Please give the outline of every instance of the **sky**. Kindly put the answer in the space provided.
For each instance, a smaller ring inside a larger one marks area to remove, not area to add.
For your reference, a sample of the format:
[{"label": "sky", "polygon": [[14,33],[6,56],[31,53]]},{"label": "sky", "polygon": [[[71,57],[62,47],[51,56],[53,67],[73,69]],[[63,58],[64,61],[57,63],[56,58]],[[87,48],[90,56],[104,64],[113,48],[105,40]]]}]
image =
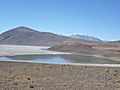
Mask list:
[{"label": "sky", "polygon": [[120,40],[120,0],[0,0],[0,31],[1,33],[13,28],[20,26],[26,26],[40,31],[51,32],[59,34],[61,33],[65,35],[74,34],[74,33],[78,33],[86,35],[94,36],[104,40]]}]

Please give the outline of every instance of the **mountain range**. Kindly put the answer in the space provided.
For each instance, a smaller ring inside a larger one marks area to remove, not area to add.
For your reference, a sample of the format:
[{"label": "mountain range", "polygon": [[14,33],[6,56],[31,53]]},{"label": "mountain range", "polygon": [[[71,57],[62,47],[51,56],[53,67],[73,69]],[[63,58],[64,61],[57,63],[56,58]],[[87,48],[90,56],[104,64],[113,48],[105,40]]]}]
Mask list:
[{"label": "mountain range", "polygon": [[[76,39],[65,36],[60,35],[48,32],[41,32],[27,27],[21,26],[20,27],[14,28],[5,32],[1,34],[0,35],[0,44],[15,45],[31,45],[46,46],[51,46],[63,44],[65,41],[69,41],[76,40]],[[80,39],[77,41],[81,41],[83,42],[87,40]]]},{"label": "mountain range", "polygon": [[[1,35],[0,33],[0,44],[13,45],[33,45],[37,46],[35,45],[40,46],[51,46],[65,44],[63,43],[75,41],[83,43],[94,43],[92,42],[96,43],[103,42],[103,41],[97,38],[92,36],[88,36],[77,34],[73,34],[69,36],[65,36],[56,34],[49,32],[43,32],[29,28],[28,27],[20,26],[21,27],[14,28],[2,33]],[[116,42],[120,42],[120,41],[116,41]]]}]

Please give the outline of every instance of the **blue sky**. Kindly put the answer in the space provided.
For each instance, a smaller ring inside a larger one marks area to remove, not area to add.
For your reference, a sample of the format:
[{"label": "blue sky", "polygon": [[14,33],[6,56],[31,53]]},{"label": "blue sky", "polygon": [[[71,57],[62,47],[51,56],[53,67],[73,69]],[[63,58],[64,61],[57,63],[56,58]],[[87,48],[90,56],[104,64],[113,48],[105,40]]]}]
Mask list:
[{"label": "blue sky", "polygon": [[36,29],[42,31],[44,31],[56,33],[62,33],[66,35],[74,33],[81,33],[81,34],[94,36],[102,39],[109,40],[120,40],[120,0],[0,0],[0,32],[3,32],[12,28],[14,28],[20,26],[25,26]]}]

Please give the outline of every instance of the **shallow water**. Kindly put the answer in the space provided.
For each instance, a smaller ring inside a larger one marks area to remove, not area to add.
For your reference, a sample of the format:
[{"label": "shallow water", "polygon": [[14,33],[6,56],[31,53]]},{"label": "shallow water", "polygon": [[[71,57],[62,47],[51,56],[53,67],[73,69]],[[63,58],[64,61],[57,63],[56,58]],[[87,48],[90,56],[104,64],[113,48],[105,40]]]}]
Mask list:
[{"label": "shallow water", "polygon": [[109,59],[99,58],[91,56],[79,55],[72,55],[74,54],[70,55],[49,55],[45,54],[47,55],[23,55],[9,56],[0,57],[0,60],[24,60],[36,62],[46,62],[61,63],[87,63],[96,64],[94,63],[99,64],[120,64],[120,62],[118,61],[114,61]]}]

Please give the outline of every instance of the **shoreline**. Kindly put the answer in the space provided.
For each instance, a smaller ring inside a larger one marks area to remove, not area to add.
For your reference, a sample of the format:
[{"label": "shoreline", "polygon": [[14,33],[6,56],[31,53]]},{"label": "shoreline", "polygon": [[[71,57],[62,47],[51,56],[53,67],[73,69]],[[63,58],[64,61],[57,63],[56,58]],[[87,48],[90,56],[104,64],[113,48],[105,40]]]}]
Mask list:
[{"label": "shoreline", "polygon": [[90,66],[97,67],[95,66],[102,67],[120,67],[120,64],[95,64],[81,63],[58,63],[54,62],[56,63],[50,62],[35,62],[31,61],[17,60],[0,60],[0,62],[6,62],[10,63],[8,62],[19,63],[25,63],[38,64],[45,64],[58,65],[67,65],[80,66]]}]

